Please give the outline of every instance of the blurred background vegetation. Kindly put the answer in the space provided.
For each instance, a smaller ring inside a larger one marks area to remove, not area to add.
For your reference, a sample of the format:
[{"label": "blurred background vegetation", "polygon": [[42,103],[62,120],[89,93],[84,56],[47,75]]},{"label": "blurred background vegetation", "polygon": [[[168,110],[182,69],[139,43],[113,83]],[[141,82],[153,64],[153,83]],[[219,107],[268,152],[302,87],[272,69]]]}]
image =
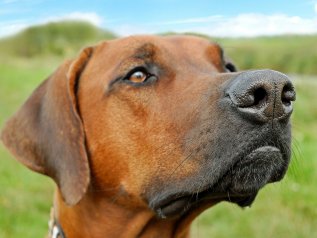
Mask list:
[{"label": "blurred background vegetation", "polygon": [[[317,35],[286,35],[284,36],[248,38],[222,38],[212,39],[218,42],[224,47],[225,51],[241,70],[267,68],[278,70],[290,75],[296,86],[297,92],[297,99],[293,116],[293,153],[291,165],[285,179],[280,183],[269,185],[262,190],[251,209],[240,209],[233,204],[222,203],[207,211],[195,221],[192,231],[193,237],[299,237],[317,237],[317,105]],[[82,47],[103,40],[112,39],[118,37],[110,32],[98,28],[85,22],[71,22],[67,21],[31,27],[18,34],[8,38],[0,39],[0,129],[8,117],[16,110],[41,81],[45,79],[65,58],[74,57]],[[54,188],[53,182],[47,178],[29,171],[13,159],[1,144],[0,149],[1,164],[0,169],[0,237],[44,237],[47,231],[47,226]]]}]

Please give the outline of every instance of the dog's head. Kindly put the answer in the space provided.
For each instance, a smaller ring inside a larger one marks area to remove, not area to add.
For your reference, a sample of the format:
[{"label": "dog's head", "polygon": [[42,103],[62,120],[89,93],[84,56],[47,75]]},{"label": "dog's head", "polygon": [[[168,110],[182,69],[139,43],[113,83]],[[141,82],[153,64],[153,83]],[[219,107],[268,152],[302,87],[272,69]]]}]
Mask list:
[{"label": "dog's head", "polygon": [[289,119],[295,94],[292,84],[284,74],[268,70],[237,72],[235,66],[226,60],[220,46],[200,38],[187,36],[160,37],[156,36],[138,36],[109,41],[83,50],[77,59],[65,63],[35,91],[18,112],[7,123],[2,134],[3,142],[21,162],[33,170],[48,175],[55,180],[64,199],[70,205],[76,204],[88,192],[98,191],[98,196],[116,197],[116,202],[127,207],[151,208],[159,217],[173,217],[204,209],[220,201],[229,200],[242,206],[250,205],[258,192],[265,184],[280,180],[285,173],[290,159],[290,126]]}]

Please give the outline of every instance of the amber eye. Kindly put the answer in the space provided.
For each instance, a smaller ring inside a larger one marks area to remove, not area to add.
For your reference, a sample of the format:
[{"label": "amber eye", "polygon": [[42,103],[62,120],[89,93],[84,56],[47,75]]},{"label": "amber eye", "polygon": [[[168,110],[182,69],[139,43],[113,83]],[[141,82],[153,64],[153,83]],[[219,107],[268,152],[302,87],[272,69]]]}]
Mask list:
[{"label": "amber eye", "polygon": [[128,77],[129,82],[130,81],[136,83],[140,83],[145,82],[148,77],[148,75],[142,71],[137,71],[133,73]]}]

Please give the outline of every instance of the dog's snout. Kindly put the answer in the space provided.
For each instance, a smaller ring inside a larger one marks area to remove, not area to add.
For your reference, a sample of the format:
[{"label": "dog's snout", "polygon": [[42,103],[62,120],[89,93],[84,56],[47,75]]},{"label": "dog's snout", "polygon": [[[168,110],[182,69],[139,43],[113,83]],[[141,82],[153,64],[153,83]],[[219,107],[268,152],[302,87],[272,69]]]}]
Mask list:
[{"label": "dog's snout", "polygon": [[292,112],[292,101],[294,101],[296,97],[295,90],[293,85],[287,76],[278,72],[270,70],[261,70],[257,71],[253,71],[243,72],[233,79],[228,88],[226,94],[230,99],[240,115],[244,116],[251,120],[255,121],[266,122],[273,119],[284,119],[289,117]]}]

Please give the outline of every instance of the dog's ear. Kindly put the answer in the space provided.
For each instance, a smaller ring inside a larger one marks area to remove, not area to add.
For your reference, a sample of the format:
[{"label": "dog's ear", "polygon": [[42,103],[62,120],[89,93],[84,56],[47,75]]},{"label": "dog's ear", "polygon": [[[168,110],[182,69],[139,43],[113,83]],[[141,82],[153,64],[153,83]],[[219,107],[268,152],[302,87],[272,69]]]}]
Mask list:
[{"label": "dog's ear", "polygon": [[77,59],[72,62],[67,62],[63,64],[46,80],[38,87],[13,117],[8,120],[2,132],[1,137],[2,141],[19,161],[32,170],[50,176],[57,184],[61,192],[66,203],[70,205],[76,204],[86,192],[90,179],[89,165],[85,145],[85,139],[83,125],[77,109],[76,90],[77,85],[80,75],[91,56],[94,49],[90,47],[83,50]]},{"label": "dog's ear", "polygon": [[233,63],[234,62],[228,61],[226,61],[225,64],[225,68],[230,72],[237,72],[238,71],[237,68]]}]

